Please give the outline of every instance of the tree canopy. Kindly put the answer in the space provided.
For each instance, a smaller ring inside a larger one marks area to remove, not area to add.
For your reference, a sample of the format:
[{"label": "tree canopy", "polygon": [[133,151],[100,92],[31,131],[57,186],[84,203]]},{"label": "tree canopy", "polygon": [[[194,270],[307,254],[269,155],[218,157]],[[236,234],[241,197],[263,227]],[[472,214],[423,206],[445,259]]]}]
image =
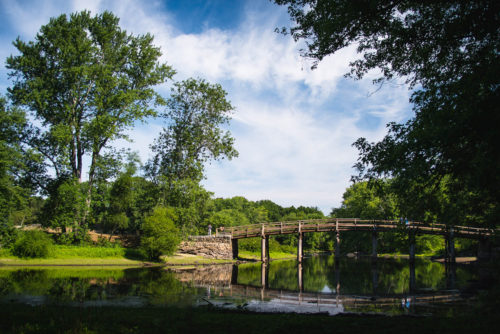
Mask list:
[{"label": "tree canopy", "polygon": [[469,211],[469,215],[483,215],[482,223],[491,224],[499,217],[500,187],[500,131],[499,93],[500,63],[500,3],[494,0],[429,2],[409,0],[374,1],[324,0],[274,0],[278,4],[288,6],[288,11],[295,25],[281,30],[306,43],[303,55],[318,61],[348,45],[355,45],[362,58],[352,61],[349,76],[359,80],[371,69],[380,69],[382,76],[374,81],[380,84],[400,77],[413,89],[411,100],[416,116],[404,124],[390,123],[388,135],[379,143],[371,143],[361,137],[355,144],[360,153],[358,162],[359,180],[381,177],[395,177],[394,187],[404,196],[417,194],[406,191],[418,185],[430,190],[429,195],[441,188],[444,179],[449,187],[465,195],[460,200],[481,199]]},{"label": "tree canopy", "polygon": [[201,79],[188,79],[181,82],[175,83],[170,97],[167,102],[167,110],[164,115],[169,123],[152,146],[154,157],[149,164],[149,174],[155,178],[163,177],[169,180],[179,180],[186,179],[201,180],[203,176],[204,165],[207,161],[226,158],[231,159],[239,154],[234,147],[234,140],[229,131],[224,131],[221,127],[229,123],[230,116],[234,108],[226,98],[227,94],[219,84],[211,84]]},{"label": "tree canopy", "polygon": [[69,16],[63,15],[51,19],[47,25],[42,26],[34,41],[25,42],[18,38],[14,43],[20,54],[7,57],[7,68],[11,70],[10,77],[14,79],[13,84],[8,90],[14,104],[25,107],[40,121],[42,126],[37,129],[37,137],[31,143],[37,151],[43,155],[48,166],[52,168],[57,178],[68,176],[81,182],[83,177],[84,155],[90,158],[88,193],[85,197],[89,208],[93,181],[99,159],[112,140],[125,138],[124,130],[145,117],[157,114],[153,105],[164,101],[152,87],[164,82],[175,74],[170,66],[159,62],[160,50],[152,44],[154,38],[149,34],[137,36],[129,34],[118,26],[119,19],[108,11],[92,17],[87,10]]}]

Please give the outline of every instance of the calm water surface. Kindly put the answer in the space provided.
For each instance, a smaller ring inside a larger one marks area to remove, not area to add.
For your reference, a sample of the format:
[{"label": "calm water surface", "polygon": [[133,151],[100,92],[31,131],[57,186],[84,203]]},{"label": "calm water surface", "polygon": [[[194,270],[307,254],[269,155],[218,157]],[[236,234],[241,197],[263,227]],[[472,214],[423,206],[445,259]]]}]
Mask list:
[{"label": "calm water surface", "polygon": [[170,270],[162,268],[102,269],[90,268],[24,269],[0,267],[0,304],[23,303],[32,305],[55,304],[84,307],[107,306],[139,307],[144,306],[194,306],[211,305],[224,308],[236,308],[251,311],[316,313],[320,312],[334,314],[349,312],[359,313],[412,314],[449,314],[466,311],[474,305],[476,288],[481,279],[475,265],[458,265],[450,266],[426,260],[417,260],[414,266],[404,259],[380,259],[375,263],[369,260],[343,259],[336,263],[332,256],[318,256],[304,259],[302,265],[293,260],[272,262],[266,265],[260,263],[208,266],[191,269]]}]

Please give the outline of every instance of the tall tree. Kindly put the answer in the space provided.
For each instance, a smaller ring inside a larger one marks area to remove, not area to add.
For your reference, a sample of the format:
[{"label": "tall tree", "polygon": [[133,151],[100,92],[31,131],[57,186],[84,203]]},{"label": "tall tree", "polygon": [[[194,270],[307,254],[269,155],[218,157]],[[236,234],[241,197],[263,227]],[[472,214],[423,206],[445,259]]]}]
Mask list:
[{"label": "tall tree", "polygon": [[148,165],[148,174],[158,180],[163,179],[169,182],[189,179],[199,181],[203,178],[204,164],[208,161],[235,157],[239,154],[234,147],[234,140],[229,131],[225,131],[222,127],[229,123],[230,116],[234,108],[226,98],[227,94],[219,84],[212,84],[200,79],[190,79],[174,84],[171,95],[167,102],[168,109],[164,115],[170,124],[164,129],[151,148],[155,155]]},{"label": "tall tree", "polygon": [[119,19],[108,11],[93,17],[86,11],[69,15],[63,15],[51,19],[47,25],[42,26],[34,41],[24,42],[18,38],[14,43],[20,54],[7,58],[7,67],[14,82],[8,93],[15,104],[28,108],[41,123],[38,140],[33,142],[51,165],[57,177],[69,176],[81,182],[84,175],[84,156],[90,157],[87,193],[85,197],[87,204],[86,213],[90,205],[94,178],[99,158],[112,140],[125,137],[124,130],[147,116],[155,115],[153,104],[164,102],[152,87],[164,82],[174,74],[172,68],[159,62],[160,50],[152,44],[153,38],[150,34],[134,36],[119,28]]},{"label": "tall tree", "polygon": [[[26,143],[32,139],[32,129],[29,125],[28,121],[24,112],[18,108],[10,106],[5,98],[0,96],[0,223],[12,222],[13,213],[24,217],[23,211],[27,210],[28,198],[36,192],[38,181],[44,178],[44,166],[40,156],[26,146]],[[25,219],[21,218],[21,223]]]},{"label": "tall tree", "polygon": [[360,151],[358,167],[361,178],[371,178],[383,176],[396,177],[397,189],[404,191],[418,184],[428,189],[438,190],[444,178],[453,181],[454,188],[464,193],[473,193],[484,201],[477,208],[489,207],[485,222],[492,223],[500,218],[500,131],[500,105],[499,101],[500,85],[500,2],[494,0],[425,2],[416,0],[364,1],[335,0],[275,0],[277,4],[286,5],[295,25],[282,31],[306,42],[305,55],[318,61],[348,45],[355,44],[362,57],[352,62],[350,76],[360,80],[369,70],[379,68],[383,76],[375,81],[380,84],[398,77],[403,78],[414,90],[411,100],[414,105],[415,117],[404,124],[389,123],[389,133],[380,143],[370,143],[362,137],[354,144]]}]

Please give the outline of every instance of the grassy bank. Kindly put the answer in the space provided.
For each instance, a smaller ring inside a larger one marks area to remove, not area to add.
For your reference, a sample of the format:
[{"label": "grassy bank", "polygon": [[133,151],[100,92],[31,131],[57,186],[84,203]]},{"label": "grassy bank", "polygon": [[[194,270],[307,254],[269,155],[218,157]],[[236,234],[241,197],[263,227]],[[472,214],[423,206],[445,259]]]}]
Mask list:
[{"label": "grassy bank", "polygon": [[0,265],[21,266],[52,265],[111,265],[140,266],[145,264],[138,251],[134,249],[130,249],[119,247],[110,248],[104,247],[82,246],[67,246],[57,245],[53,247],[50,256],[46,258],[20,258],[13,255],[8,249],[0,249]]},{"label": "grassy bank", "polygon": [[285,314],[268,314],[246,313],[235,311],[225,311],[207,308],[133,308],[105,307],[89,308],[50,306],[33,307],[17,304],[0,305],[2,316],[0,322],[0,332],[5,333],[306,333],[381,333],[454,333],[489,332],[497,326],[497,319],[493,315],[477,314],[466,317],[452,317],[448,318],[420,317],[340,316]]},{"label": "grassy bank", "polygon": [[[249,251],[245,250],[239,250],[239,258],[243,260],[259,260],[261,259],[261,255],[260,251],[258,252]],[[269,257],[274,260],[279,259],[292,259],[296,257],[296,254],[283,252],[277,252],[271,251]]]}]

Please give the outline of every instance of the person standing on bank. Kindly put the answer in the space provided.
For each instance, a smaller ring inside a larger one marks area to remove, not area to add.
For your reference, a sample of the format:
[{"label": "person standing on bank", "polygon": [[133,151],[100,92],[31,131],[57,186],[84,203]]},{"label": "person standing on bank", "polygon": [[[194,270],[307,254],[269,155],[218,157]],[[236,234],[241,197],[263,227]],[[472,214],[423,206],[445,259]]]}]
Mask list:
[{"label": "person standing on bank", "polygon": [[211,233],[212,227],[210,223],[208,226],[208,235],[211,236]]}]

